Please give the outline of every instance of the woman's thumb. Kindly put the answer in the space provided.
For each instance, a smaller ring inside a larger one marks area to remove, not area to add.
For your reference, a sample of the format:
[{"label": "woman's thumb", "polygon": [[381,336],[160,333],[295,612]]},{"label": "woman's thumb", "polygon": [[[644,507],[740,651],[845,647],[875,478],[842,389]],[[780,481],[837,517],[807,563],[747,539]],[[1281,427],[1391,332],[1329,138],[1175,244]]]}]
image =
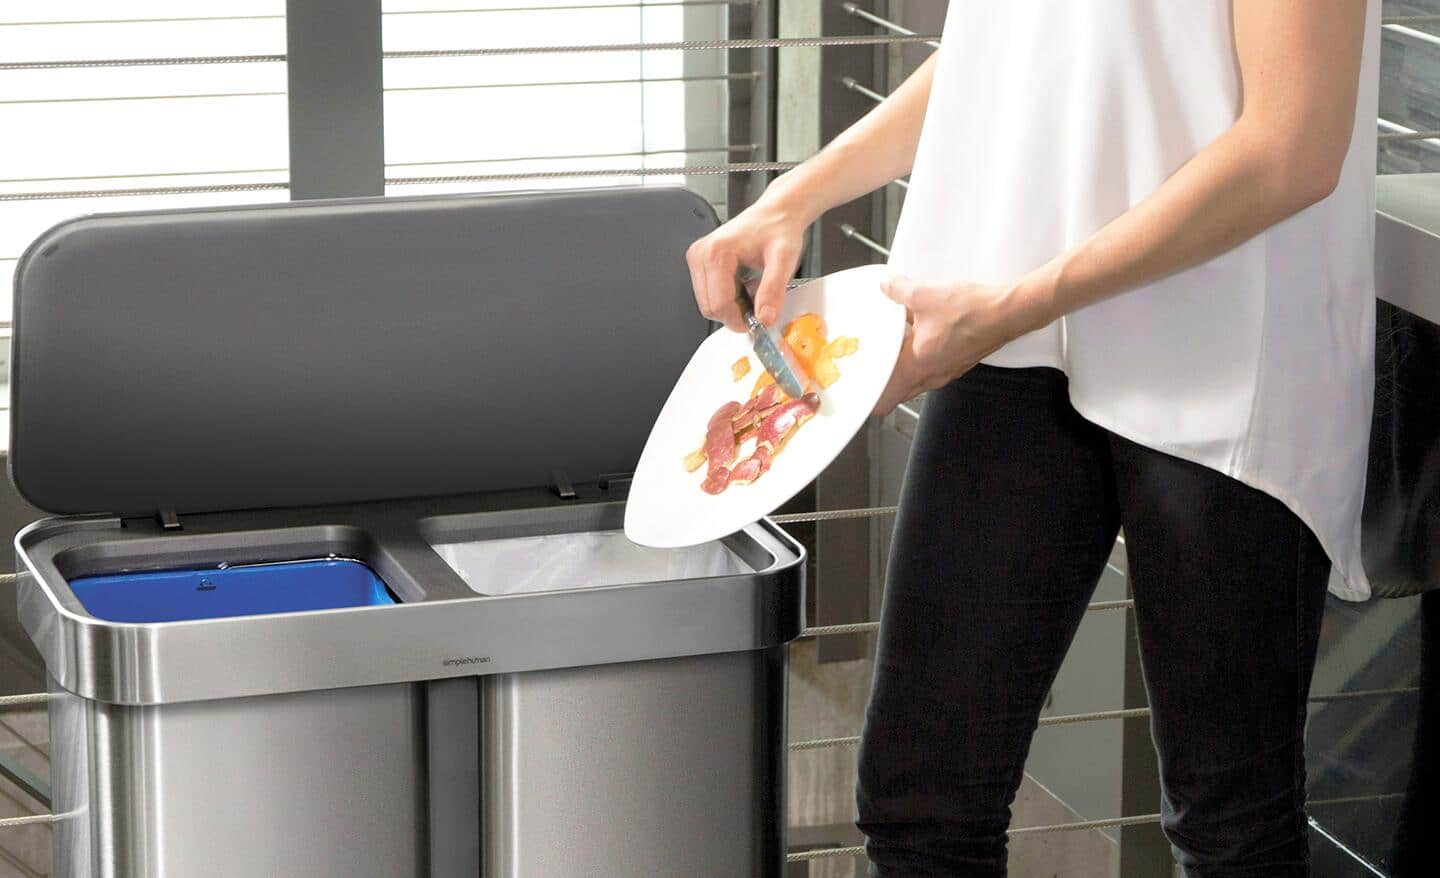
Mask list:
[{"label": "woman's thumb", "polygon": [[913,319],[913,300],[918,285],[908,277],[897,275],[889,278],[882,282],[881,287],[883,293],[893,301],[905,307],[907,314],[907,319]]}]

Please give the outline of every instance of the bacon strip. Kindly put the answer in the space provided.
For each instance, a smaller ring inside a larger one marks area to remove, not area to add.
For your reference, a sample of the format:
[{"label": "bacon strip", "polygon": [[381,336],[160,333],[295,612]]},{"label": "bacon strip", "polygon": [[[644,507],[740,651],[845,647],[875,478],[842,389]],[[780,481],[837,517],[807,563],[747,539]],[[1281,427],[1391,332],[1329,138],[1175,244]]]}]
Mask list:
[{"label": "bacon strip", "polygon": [[798,400],[787,402],[774,407],[760,422],[756,431],[757,443],[755,451],[747,458],[734,465],[727,484],[751,484],[769,469],[774,457],[799,427],[818,412],[820,402],[817,394],[810,393]]},{"label": "bacon strip", "polygon": [[[743,403],[732,401],[720,406],[708,421],[705,441],[702,448],[688,455],[685,462],[687,470],[694,471],[703,463],[707,465],[706,476],[701,486],[707,494],[720,494],[732,484],[750,484],[767,472],[776,456],[799,428],[818,412],[820,402],[817,394],[810,393],[797,400],[790,399],[777,384],[768,384]],[[740,460],[741,445],[755,439],[753,451]]]},{"label": "bacon strip", "polygon": [[815,415],[819,407],[819,396],[811,392],[800,399],[784,403],[762,421],[758,430],[757,439],[760,447],[767,447],[773,452],[778,452],[798,427]]}]

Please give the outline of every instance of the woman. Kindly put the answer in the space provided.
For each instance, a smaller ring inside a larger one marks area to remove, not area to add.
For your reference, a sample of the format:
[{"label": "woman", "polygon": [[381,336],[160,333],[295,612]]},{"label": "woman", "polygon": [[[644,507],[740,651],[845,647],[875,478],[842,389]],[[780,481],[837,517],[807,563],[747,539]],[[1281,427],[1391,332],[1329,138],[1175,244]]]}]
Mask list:
[{"label": "woman", "polygon": [[757,203],[693,246],[688,257],[698,303],[708,317],[742,328],[732,301],[737,266],[763,267],[756,311],[773,323],[808,226],[825,211],[913,170],[885,293],[908,308],[912,326],[880,412],[928,389],[895,530],[872,693],[860,756],[858,815],[875,876],[1003,876],[1010,809],[1040,709],[1119,531],[1123,528],[1163,785],[1163,825],[1187,876],[1307,876],[1303,735],[1308,690],[1331,561],[1341,598],[1367,597],[1358,533],[1372,387],[1373,295],[1371,264],[1379,0],[1090,0],[1067,3],[951,2],[942,48],[882,104],[808,162],[776,180]]}]

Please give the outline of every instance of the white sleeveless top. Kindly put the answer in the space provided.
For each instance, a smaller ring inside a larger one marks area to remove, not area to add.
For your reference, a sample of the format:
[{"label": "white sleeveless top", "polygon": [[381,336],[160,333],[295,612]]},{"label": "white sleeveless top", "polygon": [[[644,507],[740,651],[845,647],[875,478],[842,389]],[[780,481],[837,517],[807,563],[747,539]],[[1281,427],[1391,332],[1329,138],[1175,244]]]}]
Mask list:
[{"label": "white sleeveless top", "polygon": [[[984,362],[1001,367],[1052,366],[1068,373],[1072,403],[1085,418],[1135,442],[1215,469],[1281,499],[1317,534],[1340,574],[1331,590],[1354,601],[1370,596],[1360,557],[1360,520],[1372,402],[1374,323],[1373,238],[1380,1],[1370,0],[1357,121],[1339,186],[1331,196],[1203,265],[1075,312],[1001,349]],[[926,120],[889,264],[920,281],[1010,282],[1072,247],[1153,192],[1168,176],[1235,122],[1242,101],[1229,0],[1092,0],[1048,3],[951,0]]]}]

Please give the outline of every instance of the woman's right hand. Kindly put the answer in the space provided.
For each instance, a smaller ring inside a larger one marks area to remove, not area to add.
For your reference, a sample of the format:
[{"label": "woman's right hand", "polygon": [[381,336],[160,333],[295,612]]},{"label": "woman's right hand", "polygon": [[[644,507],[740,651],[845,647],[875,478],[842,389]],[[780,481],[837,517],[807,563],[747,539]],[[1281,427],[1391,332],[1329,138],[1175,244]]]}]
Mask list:
[{"label": "woman's right hand", "polygon": [[709,234],[693,243],[686,254],[697,304],[706,317],[737,331],[744,331],[747,327],[736,302],[736,279],[738,269],[743,266],[763,272],[755,295],[755,313],[762,323],[770,326],[778,319],[788,283],[794,275],[802,252],[805,231],[811,220],[784,205],[768,191],[757,202]]},{"label": "woman's right hand", "polygon": [[827,210],[860,197],[912,170],[939,53],[934,53],[887,98],[815,155],[775,179],[756,203],[692,245],[686,253],[696,300],[705,316],[738,331],[745,328],[736,300],[736,270],[742,266],[763,271],[755,298],[757,318],[768,326],[778,320],[787,285],[799,262],[806,228]]}]

